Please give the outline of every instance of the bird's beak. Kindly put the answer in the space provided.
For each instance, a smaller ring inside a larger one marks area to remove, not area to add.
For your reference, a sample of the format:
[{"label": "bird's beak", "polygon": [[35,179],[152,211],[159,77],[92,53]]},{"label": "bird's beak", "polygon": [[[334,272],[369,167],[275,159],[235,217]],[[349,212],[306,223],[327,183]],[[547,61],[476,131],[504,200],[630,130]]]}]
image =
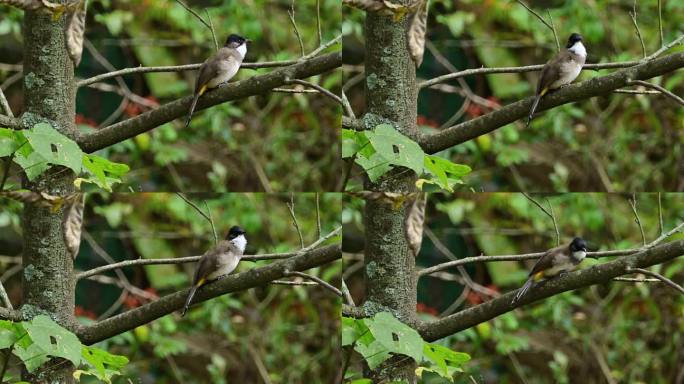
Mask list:
[{"label": "bird's beak", "polygon": [[250,39],[246,39],[245,42],[247,44],[251,44],[252,42],[252,40]]}]

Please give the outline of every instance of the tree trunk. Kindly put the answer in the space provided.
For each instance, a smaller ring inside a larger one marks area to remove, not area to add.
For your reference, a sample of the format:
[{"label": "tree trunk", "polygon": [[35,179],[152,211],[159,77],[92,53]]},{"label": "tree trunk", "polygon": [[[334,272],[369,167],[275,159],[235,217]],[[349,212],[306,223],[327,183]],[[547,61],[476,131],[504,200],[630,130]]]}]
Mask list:
[{"label": "tree trunk", "polygon": [[[392,16],[384,16],[371,12],[367,12],[365,24],[366,48],[365,59],[367,112],[363,119],[373,119],[379,116],[378,123],[383,120],[392,120],[401,133],[415,140],[418,138],[417,121],[417,91],[415,73],[415,65],[409,53],[406,32],[408,28],[408,17],[404,17],[401,21],[395,22]],[[415,191],[416,174],[408,169],[400,168],[386,174],[375,183],[366,182],[366,189],[371,190],[399,192]]]},{"label": "tree trunk", "polygon": [[[55,212],[50,208],[33,203],[25,203],[22,219],[24,244],[23,259],[23,316],[29,318],[45,312],[62,325],[73,329],[74,322],[74,302],[75,286],[73,276],[73,262],[65,244],[62,225],[64,213],[63,207]],[[74,120],[75,90],[73,79],[73,65],[66,51],[63,29],[65,22],[65,16],[54,22],[51,14],[44,10],[25,12],[23,29],[24,41],[24,94],[25,112],[22,118],[34,124],[40,121],[48,121],[59,131],[72,138],[76,137]],[[74,173],[65,169],[53,169],[32,182],[24,181],[24,188],[62,196],[73,192]],[[60,359],[53,359],[32,374],[24,373],[23,379],[33,383],[73,383],[73,365]]]},{"label": "tree trunk", "polygon": [[[415,317],[416,295],[415,260],[405,236],[404,221],[407,206],[404,202],[397,208],[393,204],[369,197],[366,201],[365,214],[365,230],[366,240],[365,259],[366,300],[364,307],[368,316],[381,311],[389,311],[402,321],[411,323]],[[418,136],[416,121],[417,113],[417,93],[414,64],[409,53],[407,40],[408,16],[396,21],[391,17],[367,11],[365,25],[366,49],[365,57],[367,113],[363,119],[376,119],[380,122],[390,120],[405,135],[415,140]],[[387,361],[372,371],[367,369],[364,376],[371,378],[375,382],[389,382],[403,380],[409,383],[415,383],[415,362],[400,355]],[[364,186],[368,190],[405,193],[415,191],[416,174],[410,170],[402,168],[390,171],[373,184],[367,179]]]}]

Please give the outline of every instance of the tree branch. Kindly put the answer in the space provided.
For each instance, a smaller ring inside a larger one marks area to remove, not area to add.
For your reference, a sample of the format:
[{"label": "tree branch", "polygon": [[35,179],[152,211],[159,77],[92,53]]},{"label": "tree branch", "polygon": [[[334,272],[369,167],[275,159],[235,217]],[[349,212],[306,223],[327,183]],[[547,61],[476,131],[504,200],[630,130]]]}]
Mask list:
[{"label": "tree branch", "polygon": [[684,295],[684,288],[678,284],[664,276],[660,274],[646,269],[640,268],[629,268],[627,272],[634,273],[640,273],[649,276],[653,277],[661,281],[667,285],[673,288],[680,293]]},{"label": "tree branch", "polygon": [[[255,268],[235,275],[231,275],[202,287],[195,296],[194,302],[199,303],[227,293],[244,290],[268,283],[284,276],[286,271],[292,271],[305,270],[329,263],[342,257],[339,243],[311,251],[289,259],[276,262],[260,268]],[[187,289],[163,297],[156,301],[149,303],[102,321],[86,326],[80,325],[74,330],[83,344],[92,344],[122,333],[181,309],[188,293]]]},{"label": "tree branch", "polygon": [[[617,71],[607,76],[599,77],[573,85],[569,85],[557,91],[547,94],[540,103],[536,111],[543,111],[559,105],[609,93],[628,84],[635,79],[643,80],[664,74],[684,67],[684,52],[679,52],[655,60]],[[428,153],[435,153],[470,140],[493,131],[526,116],[535,97],[531,97],[505,106],[500,109],[479,117],[446,129],[436,134],[421,138],[420,143],[422,148]]]},{"label": "tree branch", "polygon": [[0,127],[4,127],[17,130],[23,128],[20,119],[0,114]]},{"label": "tree branch", "polygon": [[5,308],[0,307],[0,319],[7,320],[15,322],[19,322],[24,320],[22,314],[19,310],[13,310]]},{"label": "tree branch", "polygon": [[613,278],[630,273],[630,268],[644,268],[671,260],[684,254],[684,240],[678,240],[641,251],[635,254],[623,257],[616,260],[598,265],[559,277],[538,283],[515,305],[511,305],[511,300],[516,291],[509,292],[496,299],[480,304],[444,318],[432,322],[419,324],[417,330],[426,341],[434,341],[489,320],[523,305],[567,291],[592,285],[605,283]]},{"label": "tree branch", "polygon": [[[213,91],[209,92],[199,99],[196,110],[197,111],[222,103],[266,92],[274,88],[284,85],[287,81],[297,78],[304,78],[327,72],[342,65],[342,53],[338,51],[295,64],[266,74],[223,86]],[[165,123],[185,115],[194,96],[190,95],[163,105],[155,109],[81,137],[77,141],[81,148],[86,152],[90,153],[107,147],[150,130]]]},{"label": "tree branch", "polygon": [[[76,87],[81,87],[100,82],[107,79],[124,75],[139,73],[175,72],[180,72],[200,69],[201,63],[190,64],[175,66],[164,66],[132,67],[97,75],[90,78],[80,80],[76,82]],[[276,61],[253,63],[242,63],[241,68],[255,69],[262,68],[283,67],[295,64],[299,61],[297,60],[289,60],[285,61]]]},{"label": "tree branch", "polygon": [[[142,259],[128,260],[98,267],[76,274],[75,279],[78,280],[103,273],[108,271],[132,266],[145,265],[180,264],[195,262],[199,260],[202,256],[188,256],[190,257],[154,259]],[[318,240],[306,247],[298,251],[282,253],[255,255],[246,255],[242,256],[242,260],[252,261],[263,260],[285,259],[301,255],[310,251],[329,239],[336,235],[341,231],[342,227],[340,226]]]}]

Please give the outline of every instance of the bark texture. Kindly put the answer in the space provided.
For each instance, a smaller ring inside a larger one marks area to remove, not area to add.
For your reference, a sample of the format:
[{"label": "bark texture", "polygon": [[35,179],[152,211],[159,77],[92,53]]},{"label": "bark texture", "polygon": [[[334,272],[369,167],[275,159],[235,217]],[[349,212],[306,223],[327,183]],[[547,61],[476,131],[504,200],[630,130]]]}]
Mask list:
[{"label": "bark texture", "polygon": [[[371,127],[389,120],[405,135],[415,140],[418,136],[416,121],[417,115],[417,92],[415,66],[408,49],[407,32],[410,20],[404,17],[396,21],[394,17],[367,11],[365,23],[366,50],[365,57],[367,112],[364,117],[364,123]],[[415,316],[416,302],[415,260],[405,235],[404,222],[407,207],[405,203],[393,204],[386,201],[367,198],[365,210],[365,226],[366,236],[365,261],[366,298],[364,309],[368,316],[383,311],[389,311],[402,321],[412,324]],[[389,360],[373,370],[366,369],[364,376],[378,382],[404,381],[415,384],[415,361],[398,357]],[[416,174],[408,169],[398,168],[386,174],[373,184],[366,179],[365,190],[406,193],[415,191]],[[404,5],[410,2],[405,0],[400,2]]]},{"label": "bark texture", "polygon": [[[25,11],[23,30],[24,40],[24,77],[23,81],[25,110],[22,120],[30,126],[39,121],[48,121],[57,129],[67,136],[75,138],[73,64],[66,51],[63,30],[64,18],[54,21],[50,12],[43,10]],[[72,329],[74,324],[74,295],[73,262],[65,244],[62,229],[64,211],[62,207],[57,211],[31,203],[25,203],[22,219],[24,244],[23,259],[23,302],[22,313],[24,318],[30,318],[41,313],[47,314],[62,325]],[[23,183],[25,188],[44,191],[52,195],[64,195],[73,191],[73,172],[56,169],[46,173],[35,181]],[[73,365],[56,359],[45,363],[46,369],[40,369],[32,374],[24,373],[23,379],[32,383],[73,383]]]}]

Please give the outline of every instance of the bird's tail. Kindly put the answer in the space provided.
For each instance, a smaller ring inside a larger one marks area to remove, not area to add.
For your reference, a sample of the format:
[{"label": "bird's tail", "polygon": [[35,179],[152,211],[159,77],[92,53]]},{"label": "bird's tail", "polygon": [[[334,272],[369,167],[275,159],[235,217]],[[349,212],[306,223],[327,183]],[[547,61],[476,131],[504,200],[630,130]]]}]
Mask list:
[{"label": "bird's tail", "polygon": [[536,95],[535,99],[532,105],[530,112],[528,116],[528,120],[526,126],[526,128],[528,128],[530,124],[537,107],[539,102],[541,98],[544,94],[546,92],[541,92],[540,94]]},{"label": "bird's tail", "polygon": [[534,276],[530,276],[523,286],[519,289],[512,301],[511,304],[515,304],[520,298],[522,298],[533,284],[534,280]]},{"label": "bird's tail", "polygon": [[192,286],[188,295],[181,314],[181,317],[185,316],[186,313],[194,296],[196,291],[199,287],[201,285],[197,284]]},{"label": "bird's tail", "polygon": [[193,115],[196,104],[198,100],[202,93],[203,92],[196,92],[189,110],[188,116],[184,128],[188,127]]}]

